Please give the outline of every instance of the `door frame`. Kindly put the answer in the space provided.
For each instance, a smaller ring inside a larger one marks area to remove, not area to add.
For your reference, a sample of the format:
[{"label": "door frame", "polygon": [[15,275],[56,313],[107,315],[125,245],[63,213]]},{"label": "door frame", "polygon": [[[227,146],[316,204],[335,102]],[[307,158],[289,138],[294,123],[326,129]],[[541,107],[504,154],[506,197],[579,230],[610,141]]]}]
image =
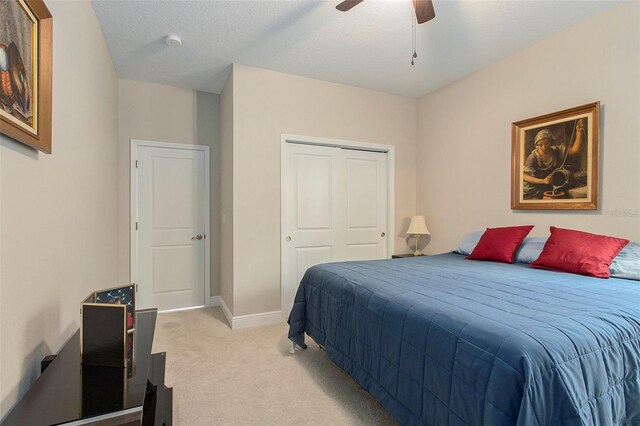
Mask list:
[{"label": "door frame", "polygon": [[206,237],[204,257],[204,306],[210,305],[210,295],[211,291],[210,274],[210,247],[211,243],[210,220],[210,147],[205,145],[197,145],[130,139],[130,176],[130,279],[132,283],[136,283],[136,292],[139,271],[138,262],[138,236],[136,226],[138,215],[138,177],[136,164],[138,147],[144,147],[168,149],[175,149],[197,151],[202,151],[204,155],[204,230]]},{"label": "door frame", "polygon": [[280,207],[281,211],[280,266],[280,275],[281,307],[283,319],[286,320],[288,312],[285,312],[284,304],[283,277],[283,262],[285,246],[283,242],[286,236],[285,221],[285,215],[284,213],[286,208],[284,195],[285,191],[285,145],[291,143],[318,146],[334,147],[383,153],[387,154],[387,224],[386,235],[390,237],[387,243],[387,258],[390,258],[393,252],[394,227],[395,217],[394,213],[395,209],[395,193],[394,189],[395,185],[394,151],[395,147],[392,145],[324,138],[287,134],[281,134],[281,143],[280,147],[281,185],[280,193],[281,203]]}]

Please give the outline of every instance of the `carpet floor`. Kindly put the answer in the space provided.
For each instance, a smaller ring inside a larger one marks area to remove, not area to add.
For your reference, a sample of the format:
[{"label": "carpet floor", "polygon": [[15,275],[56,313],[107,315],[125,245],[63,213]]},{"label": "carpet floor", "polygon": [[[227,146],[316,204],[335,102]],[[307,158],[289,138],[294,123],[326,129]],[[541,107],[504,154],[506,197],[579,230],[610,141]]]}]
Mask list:
[{"label": "carpet floor", "polygon": [[158,314],[153,350],[167,353],[166,384],[174,388],[174,425],[181,425],[381,425],[396,425],[395,421],[376,401],[342,370],[333,364],[319,347],[308,338],[308,349],[296,351],[295,356],[289,353],[290,342],[287,338],[287,325],[282,324],[237,330],[230,330],[220,307],[191,310]]}]

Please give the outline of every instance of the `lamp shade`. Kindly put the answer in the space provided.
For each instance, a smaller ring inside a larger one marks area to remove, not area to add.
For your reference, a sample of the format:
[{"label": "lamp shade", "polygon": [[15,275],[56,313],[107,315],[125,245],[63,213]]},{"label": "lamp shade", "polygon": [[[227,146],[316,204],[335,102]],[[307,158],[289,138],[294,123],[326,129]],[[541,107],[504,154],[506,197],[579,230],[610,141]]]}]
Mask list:
[{"label": "lamp shade", "polygon": [[426,225],[426,221],[424,216],[412,216],[411,222],[407,231],[407,234],[414,235],[431,235]]}]

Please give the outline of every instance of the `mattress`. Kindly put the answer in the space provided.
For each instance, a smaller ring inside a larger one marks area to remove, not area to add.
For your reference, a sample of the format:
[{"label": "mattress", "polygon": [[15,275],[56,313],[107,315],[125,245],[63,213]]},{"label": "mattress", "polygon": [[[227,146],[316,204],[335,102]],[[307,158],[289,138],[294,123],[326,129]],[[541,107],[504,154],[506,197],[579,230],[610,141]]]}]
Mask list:
[{"label": "mattress", "polygon": [[640,282],[613,278],[607,280],[530,268],[526,265],[471,261],[458,254],[449,254],[390,260],[346,262],[319,265],[309,269],[301,281],[289,319],[289,339],[305,348],[304,333],[325,348],[327,356],[374,396],[401,424],[458,425],[640,425]]}]

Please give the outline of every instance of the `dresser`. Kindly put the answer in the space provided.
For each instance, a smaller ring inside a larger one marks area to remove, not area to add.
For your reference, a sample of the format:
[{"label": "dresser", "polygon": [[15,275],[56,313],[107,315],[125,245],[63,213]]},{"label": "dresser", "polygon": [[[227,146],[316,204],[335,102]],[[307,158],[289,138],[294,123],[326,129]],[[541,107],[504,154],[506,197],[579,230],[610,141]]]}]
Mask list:
[{"label": "dresser", "polygon": [[46,368],[30,389],[15,406],[3,421],[1,425],[45,425],[58,424],[81,425],[172,425],[172,389],[165,386],[164,380],[166,353],[151,354],[157,313],[156,308],[136,311],[136,331],[134,341],[134,360],[132,373],[128,374],[127,369],[112,367],[94,367],[82,365],[80,353],[80,329],[69,339],[52,362]]}]

